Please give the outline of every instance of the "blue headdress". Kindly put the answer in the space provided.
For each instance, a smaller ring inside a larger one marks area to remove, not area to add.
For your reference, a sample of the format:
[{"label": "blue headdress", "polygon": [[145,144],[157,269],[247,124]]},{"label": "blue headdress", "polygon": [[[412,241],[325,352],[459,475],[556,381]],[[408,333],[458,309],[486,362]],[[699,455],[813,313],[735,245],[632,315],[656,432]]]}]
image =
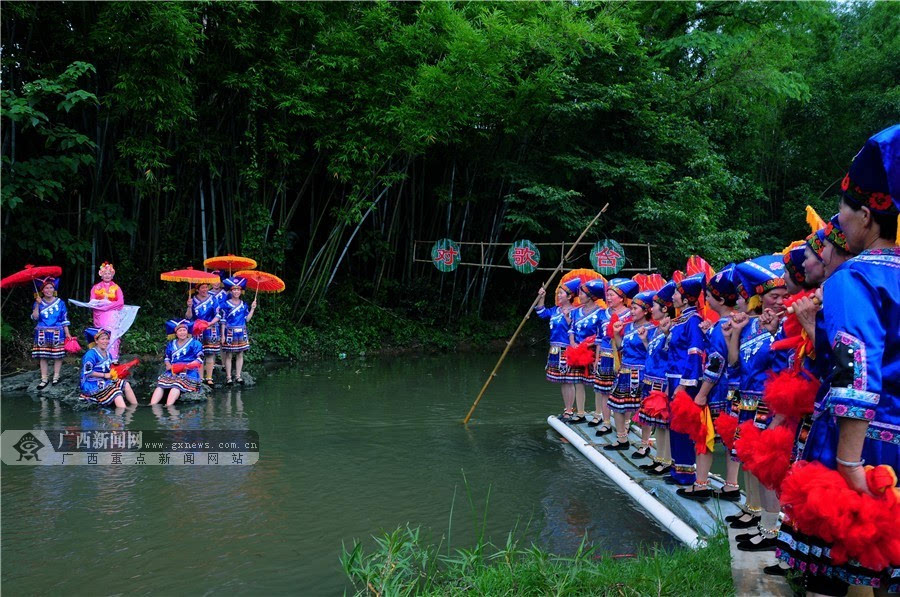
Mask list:
[{"label": "blue headdress", "polygon": [[650,311],[652,305],[653,299],[656,293],[651,290],[637,293],[632,299],[632,304],[640,307],[646,311]]},{"label": "blue headdress", "polygon": [[598,278],[596,279],[590,280],[583,284],[581,288],[584,288],[588,295],[595,299],[601,299],[605,297],[606,285],[603,279]]},{"label": "blue headdress", "polygon": [[111,338],[111,331],[105,328],[89,327],[84,330],[84,336],[88,343],[88,348],[93,348],[96,343],[96,337],[101,334],[105,334]]},{"label": "blue headdress", "polygon": [[630,299],[637,295],[640,290],[639,285],[633,280],[625,278],[614,278],[609,281],[610,288],[616,292],[621,297],[624,299]]},{"label": "blue headdress", "polygon": [[676,284],[674,281],[670,281],[663,286],[656,294],[652,300],[664,308],[668,308],[673,306],[673,297],[676,290]]},{"label": "blue headdress", "polygon": [[702,294],[706,287],[706,277],[704,273],[699,273],[688,277],[683,278],[677,285],[676,288],[683,298],[687,298],[698,299]]},{"label": "blue headdress", "polygon": [[707,283],[707,289],[712,296],[723,301],[736,301],[738,297],[738,292],[735,280],[735,264],[732,263],[727,265],[714,275],[710,279]]},{"label": "blue headdress", "polygon": [[180,327],[185,327],[190,335],[193,325],[189,320],[183,319],[173,319],[165,322],[165,328],[168,339],[174,339],[176,330]]},{"label": "blue headdress", "polygon": [[222,280],[223,283],[226,289],[230,290],[234,287],[237,286],[241,288],[246,288],[247,283],[246,279],[239,277],[229,277]]}]

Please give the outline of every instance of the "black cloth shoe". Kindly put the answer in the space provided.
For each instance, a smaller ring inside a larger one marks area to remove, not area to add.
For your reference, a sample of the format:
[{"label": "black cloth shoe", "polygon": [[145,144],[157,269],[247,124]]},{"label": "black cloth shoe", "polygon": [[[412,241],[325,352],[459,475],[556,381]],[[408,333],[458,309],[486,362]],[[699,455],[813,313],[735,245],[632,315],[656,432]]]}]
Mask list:
[{"label": "black cloth shoe", "polygon": [[48,386],[49,385],[49,381],[47,380],[43,380],[37,385],[36,389],[38,390],[42,390]]},{"label": "black cloth shoe", "polygon": [[753,516],[747,521],[743,521],[739,519],[734,521],[729,524],[730,527],[734,529],[747,529],[755,527],[760,521],[760,516]]},{"label": "black cloth shoe", "polygon": [[735,522],[736,521],[744,516],[745,512],[742,511],[738,513],[724,517],[724,521],[727,523]]},{"label": "black cloth shoe", "polygon": [[664,479],[665,484],[684,486],[689,486],[693,485],[693,481],[685,482],[680,482],[674,479],[674,478],[670,476]]},{"label": "black cloth shoe", "polygon": [[603,448],[606,451],[623,451],[629,449],[630,445],[627,441],[623,443],[618,443],[608,445]]},{"label": "black cloth shoe", "polygon": [[[661,466],[663,465],[657,465],[657,466],[648,471],[648,473],[653,475],[660,476],[668,474],[671,469],[670,465]],[[659,467],[662,466],[662,468]]]},{"label": "black cloth shoe", "polygon": [[233,380],[229,379],[227,379],[225,383],[226,386],[231,386],[234,384]]},{"label": "black cloth shoe", "polygon": [[602,421],[599,417],[594,417],[588,424],[589,427],[596,427],[600,425],[601,425]]},{"label": "black cloth shoe", "polygon": [[577,424],[582,423],[586,421],[586,417],[583,415],[573,415],[567,422],[570,424]]},{"label": "black cloth shoe", "polygon": [[601,437],[608,434],[612,432],[613,430],[612,428],[605,424],[604,424],[600,427],[599,427],[595,433],[595,436]]},{"label": "black cloth shoe", "polygon": [[651,470],[658,466],[658,463],[654,461],[655,462],[652,462],[640,465],[638,467],[639,470],[646,472]]},{"label": "black cloth shoe", "polygon": [[649,457],[650,448],[645,446],[636,450],[631,454],[631,458],[636,459]]},{"label": "black cloth shoe", "polygon": [[713,493],[716,499],[734,502],[740,501],[741,497],[741,493],[739,489],[735,489],[730,491],[718,490]]},{"label": "black cloth shoe", "polygon": [[735,542],[743,542],[748,541],[753,538],[758,536],[760,532],[756,531],[758,532],[743,533],[735,536]]},{"label": "black cloth shoe", "polygon": [[695,489],[689,492],[685,486],[676,490],[676,494],[686,499],[702,502],[706,502],[710,499],[712,492],[709,488],[699,490]]},{"label": "black cloth shoe", "polygon": [[743,542],[737,544],[737,549],[743,551],[751,552],[768,551],[774,551],[776,548],[776,542],[775,538],[763,538],[759,543],[754,543],[749,541]]},{"label": "black cloth shoe", "polygon": [[780,576],[785,577],[791,569],[782,567],[778,564],[774,564],[763,568],[764,573],[769,575]]}]

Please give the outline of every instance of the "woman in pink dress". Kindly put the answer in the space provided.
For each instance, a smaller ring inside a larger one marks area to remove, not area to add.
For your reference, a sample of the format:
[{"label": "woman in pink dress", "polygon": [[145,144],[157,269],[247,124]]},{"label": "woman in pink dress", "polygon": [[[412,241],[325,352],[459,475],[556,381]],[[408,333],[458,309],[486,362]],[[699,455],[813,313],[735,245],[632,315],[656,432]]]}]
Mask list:
[{"label": "woman in pink dress", "polygon": [[[124,296],[121,288],[112,281],[116,271],[110,262],[104,262],[100,267],[98,273],[102,280],[93,286],[91,292],[91,299],[106,301],[105,303],[93,308],[93,323],[96,327],[115,331],[120,312],[124,305]],[[109,355],[114,363],[118,363],[119,358],[120,338],[109,345]]]}]

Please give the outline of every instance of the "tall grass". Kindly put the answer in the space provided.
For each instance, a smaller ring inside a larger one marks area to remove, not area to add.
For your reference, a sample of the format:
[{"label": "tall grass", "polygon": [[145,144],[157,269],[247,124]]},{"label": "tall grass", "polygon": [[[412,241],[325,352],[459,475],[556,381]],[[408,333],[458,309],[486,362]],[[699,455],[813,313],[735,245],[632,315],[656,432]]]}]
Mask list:
[{"label": "tall grass", "polygon": [[[684,547],[669,551],[658,548],[644,548],[634,558],[620,559],[590,546],[586,537],[573,556],[554,555],[533,544],[524,547],[518,528],[511,531],[502,546],[484,540],[486,516],[481,519],[479,538],[474,547],[443,550],[444,540],[436,545],[425,540],[420,528],[407,526],[374,537],[376,546],[367,552],[357,539],[350,548],[343,546],[340,559],[343,569],[353,585],[357,595],[386,596],[419,595],[458,595],[467,594],[496,596],[517,595],[601,595],[620,596],[643,595],[734,595],[727,537],[723,531],[709,538],[707,547],[695,551]],[[470,506],[472,500],[466,483]]]}]

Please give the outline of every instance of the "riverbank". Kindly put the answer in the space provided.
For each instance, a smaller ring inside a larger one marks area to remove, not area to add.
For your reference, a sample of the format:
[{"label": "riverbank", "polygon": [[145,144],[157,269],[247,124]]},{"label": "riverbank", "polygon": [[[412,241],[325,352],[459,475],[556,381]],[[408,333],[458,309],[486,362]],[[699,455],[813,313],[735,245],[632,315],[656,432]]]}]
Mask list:
[{"label": "riverbank", "polygon": [[405,527],[374,538],[378,547],[367,552],[358,541],[342,551],[341,562],[345,573],[359,595],[417,594],[424,595],[461,595],[465,594],[498,595],[670,595],[684,594],[734,595],[728,540],[723,532],[709,538],[706,547],[696,550],[681,547],[668,551],[656,548],[624,556],[602,552],[583,546],[571,557],[554,555],[534,545],[520,546],[513,531],[503,547],[481,542],[473,548],[449,550],[441,544],[427,544],[418,528]]}]

